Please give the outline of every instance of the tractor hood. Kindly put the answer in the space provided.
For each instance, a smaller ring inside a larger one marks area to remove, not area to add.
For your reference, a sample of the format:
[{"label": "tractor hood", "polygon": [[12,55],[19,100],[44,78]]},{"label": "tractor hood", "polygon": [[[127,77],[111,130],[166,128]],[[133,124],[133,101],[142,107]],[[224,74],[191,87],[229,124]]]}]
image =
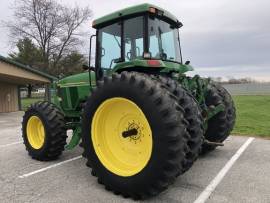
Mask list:
[{"label": "tractor hood", "polygon": [[[85,73],[81,73],[69,76],[62,79],[57,82],[57,85],[61,87],[76,86],[89,85],[89,73],[87,72],[83,72]],[[95,84],[95,73],[92,72],[91,75],[91,79]]]},{"label": "tractor hood", "polygon": [[149,71],[152,67],[153,71],[154,69],[158,69],[159,72],[167,73],[174,72],[180,73],[184,73],[188,71],[192,71],[194,70],[192,66],[188,64],[189,65],[168,61],[157,60],[149,59],[150,60],[144,59],[136,59],[128,62],[122,62],[118,63],[113,69],[113,72],[121,72],[122,70],[126,70],[128,69],[140,71],[140,69],[147,68],[148,68]]},{"label": "tractor hood", "polygon": [[[121,71],[130,69],[139,71],[144,68],[148,68],[148,70],[152,68],[155,69],[159,69],[159,72],[167,73],[174,72],[180,73],[184,73],[188,71],[193,71],[193,67],[190,65],[183,64],[167,61],[157,60],[153,60],[138,59],[128,62],[123,62],[119,63],[113,68],[112,72],[121,72]],[[82,86],[89,85],[89,75],[88,71],[83,73],[76,74],[74,75],[68,76],[59,80],[56,84],[60,87]],[[91,71],[91,81],[94,86],[95,84],[96,79],[95,77],[95,73]]]}]

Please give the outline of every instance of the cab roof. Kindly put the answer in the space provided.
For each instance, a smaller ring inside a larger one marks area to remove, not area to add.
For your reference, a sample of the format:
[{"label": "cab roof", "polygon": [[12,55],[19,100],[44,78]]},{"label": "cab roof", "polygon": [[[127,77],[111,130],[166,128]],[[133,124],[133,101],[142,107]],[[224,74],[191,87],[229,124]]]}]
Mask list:
[{"label": "cab roof", "polygon": [[134,15],[141,14],[148,12],[150,12],[151,9],[156,9],[158,15],[162,15],[161,16],[166,18],[170,21],[179,25],[180,28],[182,26],[181,22],[178,21],[176,17],[169,12],[161,8],[151,4],[145,3],[143,4],[136,5],[134,6],[128,7],[124,9],[119,10],[112,13],[96,19],[93,22],[93,28],[99,28],[111,23],[120,19],[127,18]]}]

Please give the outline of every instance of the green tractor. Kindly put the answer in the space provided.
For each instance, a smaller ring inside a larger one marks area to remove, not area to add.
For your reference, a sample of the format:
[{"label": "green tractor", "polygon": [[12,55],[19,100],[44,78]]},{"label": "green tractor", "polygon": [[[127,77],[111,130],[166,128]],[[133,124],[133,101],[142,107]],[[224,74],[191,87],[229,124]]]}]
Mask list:
[{"label": "green tractor", "polygon": [[[91,168],[92,173],[105,188],[123,196],[135,199],[145,199],[156,195],[165,190],[180,175],[189,169],[197,158],[199,154],[208,152],[221,145],[228,136],[233,128],[235,120],[235,109],[231,97],[224,88],[210,80],[198,77],[186,77],[185,72],[193,70],[188,61],[183,63],[181,53],[178,29],[183,25],[172,14],[156,6],[148,4],[142,4],[115,12],[93,21],[93,26],[97,33],[90,38],[89,66],[84,66],[85,72],[64,78],[52,84],[52,91],[51,102],[39,102],[30,106],[23,117],[22,130],[24,142],[26,149],[31,157],[40,161],[57,159],[65,149],[72,149],[79,144],[83,147],[83,155],[87,160],[87,166]],[[95,65],[91,67],[91,43],[95,38]],[[68,145],[66,141],[68,128],[73,130],[73,135]]]}]

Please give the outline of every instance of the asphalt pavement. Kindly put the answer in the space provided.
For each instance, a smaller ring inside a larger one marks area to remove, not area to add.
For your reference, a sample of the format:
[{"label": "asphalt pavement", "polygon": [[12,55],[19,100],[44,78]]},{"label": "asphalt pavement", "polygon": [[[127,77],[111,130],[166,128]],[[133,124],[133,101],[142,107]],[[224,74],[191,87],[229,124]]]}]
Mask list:
[{"label": "asphalt pavement", "polygon": [[[41,162],[31,159],[28,155],[22,142],[21,133],[21,123],[22,112],[14,113],[0,113],[0,202],[133,202],[133,200],[123,198],[105,190],[103,186],[98,184],[95,177],[91,176],[90,169],[86,167],[84,158],[81,158],[82,149],[79,147],[71,151],[65,151],[59,160],[48,162]],[[167,190],[158,196],[146,201],[147,202],[207,202],[211,203],[228,202],[254,202],[259,203],[261,202],[270,203],[270,140],[266,140],[257,138],[253,140],[248,137],[230,136],[225,142],[225,146],[217,148],[216,150],[204,156],[200,157],[189,171],[178,178],[174,184]]]}]

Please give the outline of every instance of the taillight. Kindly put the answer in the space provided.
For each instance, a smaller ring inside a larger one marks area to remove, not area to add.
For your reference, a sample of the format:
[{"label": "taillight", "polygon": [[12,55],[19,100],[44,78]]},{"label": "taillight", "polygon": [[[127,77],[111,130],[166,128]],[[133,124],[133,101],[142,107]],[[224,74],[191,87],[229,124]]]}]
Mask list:
[{"label": "taillight", "polygon": [[147,60],[147,64],[150,66],[160,66],[161,65],[159,61],[160,60]]}]

